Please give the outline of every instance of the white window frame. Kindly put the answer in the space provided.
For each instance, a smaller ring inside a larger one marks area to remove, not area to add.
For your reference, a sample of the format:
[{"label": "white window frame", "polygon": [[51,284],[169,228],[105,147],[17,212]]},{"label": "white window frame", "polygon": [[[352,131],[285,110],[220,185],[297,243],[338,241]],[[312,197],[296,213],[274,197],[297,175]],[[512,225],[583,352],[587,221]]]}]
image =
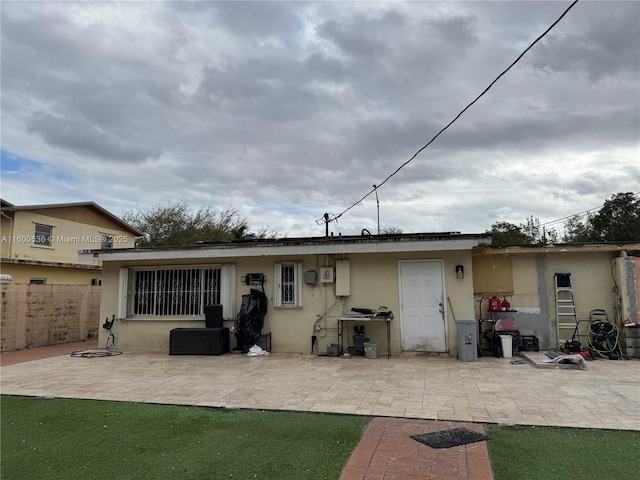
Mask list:
[{"label": "white window frame", "polygon": [[134,272],[145,271],[150,271],[188,269],[217,269],[220,271],[219,290],[219,301],[223,308],[223,318],[228,319],[234,319],[236,314],[235,297],[235,281],[236,272],[235,265],[188,265],[184,266],[162,266],[121,268],[119,272],[118,303],[117,311],[118,313],[118,318],[124,319],[126,318],[134,320],[157,319],[176,319],[183,318],[188,319],[204,317],[204,311],[195,313],[191,315],[186,315],[130,314],[133,308],[131,303],[135,295],[133,278]]},{"label": "white window frame", "polygon": [[[303,275],[302,270],[302,262],[277,262],[275,266],[275,279],[274,306],[277,308],[299,308],[303,306],[302,297],[302,279]],[[291,300],[284,298],[284,291],[287,286],[283,277],[283,268],[293,268],[293,275],[294,277],[288,286],[293,286],[293,299]]]}]

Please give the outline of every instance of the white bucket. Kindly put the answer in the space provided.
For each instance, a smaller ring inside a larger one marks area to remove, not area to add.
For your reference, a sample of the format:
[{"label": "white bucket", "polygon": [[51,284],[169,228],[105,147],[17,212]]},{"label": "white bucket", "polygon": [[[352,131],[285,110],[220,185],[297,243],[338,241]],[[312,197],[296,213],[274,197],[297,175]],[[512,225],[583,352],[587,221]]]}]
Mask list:
[{"label": "white bucket", "polygon": [[370,359],[376,359],[377,357],[377,343],[368,342],[364,342],[363,344],[364,348],[364,352],[365,358]]},{"label": "white bucket", "polygon": [[511,336],[509,335],[500,335],[501,342],[503,353],[503,357],[508,358],[512,357],[512,346],[513,340]]}]

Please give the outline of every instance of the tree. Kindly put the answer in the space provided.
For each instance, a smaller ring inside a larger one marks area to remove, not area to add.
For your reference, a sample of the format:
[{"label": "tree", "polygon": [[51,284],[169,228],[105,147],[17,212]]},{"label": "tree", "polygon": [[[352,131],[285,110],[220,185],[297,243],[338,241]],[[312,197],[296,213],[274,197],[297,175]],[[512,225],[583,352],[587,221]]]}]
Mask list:
[{"label": "tree", "polygon": [[380,234],[401,234],[403,233],[403,229],[401,227],[397,226],[392,226],[390,227],[385,227],[381,229]]},{"label": "tree", "polygon": [[583,222],[578,215],[569,218],[565,224],[565,242],[640,242],[640,199],[637,195],[630,192],[613,194],[610,199],[605,201],[598,213],[589,215]]},{"label": "tree", "polygon": [[541,228],[539,219],[533,216],[527,218],[526,223],[518,225],[511,223],[502,221],[494,223],[489,230],[484,232],[492,236],[492,245],[500,247],[509,246],[524,246],[554,243],[558,241],[558,232],[554,229],[549,229]]},{"label": "tree", "polygon": [[565,234],[562,240],[567,243],[576,242],[588,242],[590,238],[589,224],[581,219],[580,215],[574,215],[567,220],[564,225],[565,230]]},{"label": "tree", "polygon": [[559,239],[559,233],[553,228],[548,229],[540,226],[539,218],[533,216],[533,215],[527,218],[526,224],[520,224],[520,227],[523,233],[526,234],[529,240],[529,244],[534,245],[554,243],[557,243]]},{"label": "tree", "polygon": [[640,241],[640,198],[637,198],[632,192],[613,194],[611,199],[606,201],[600,211],[589,219],[591,237],[592,241],[605,241],[612,242],[621,241],[636,242]]},{"label": "tree", "polygon": [[523,231],[522,225],[518,226],[508,222],[500,221],[492,224],[491,229],[484,232],[492,236],[492,246],[502,247],[507,246],[531,245],[531,240],[528,234]]},{"label": "tree", "polygon": [[135,208],[124,213],[122,219],[145,234],[137,242],[137,247],[187,246],[203,241],[219,241],[243,239],[249,236],[264,238],[269,231],[263,230],[257,235],[249,234],[249,222],[230,206],[218,211],[210,206],[202,207],[196,211],[192,211],[188,200],[182,200],[175,203],[164,205],[160,204],[147,209]]}]

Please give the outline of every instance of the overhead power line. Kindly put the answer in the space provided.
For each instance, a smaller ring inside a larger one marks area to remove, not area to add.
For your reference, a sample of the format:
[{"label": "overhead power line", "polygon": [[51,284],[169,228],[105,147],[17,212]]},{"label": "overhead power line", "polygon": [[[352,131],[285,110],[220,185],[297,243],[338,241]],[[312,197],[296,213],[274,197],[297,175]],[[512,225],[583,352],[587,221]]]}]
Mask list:
[{"label": "overhead power line", "polygon": [[538,226],[544,227],[553,225],[569,219],[575,217],[580,217],[585,216],[592,212],[600,210],[604,206],[602,205],[577,213],[565,216],[558,219],[543,223]]},{"label": "overhead power line", "polygon": [[326,218],[326,216],[317,220],[318,224],[323,221],[327,223],[336,220],[363,201],[378,189],[385,184],[403,168],[416,158],[420,153],[430,145],[445,131],[454,123],[472,106],[492,88],[494,84],[514,66],[517,64],[524,55],[556,26],[564,17],[580,0],[574,0],[564,12],[559,16],[557,20],[538,37],[500,74],[470,103],[461,111],[427,143],[422,147],[410,158],[401,165],[392,173],[385,178],[382,182],[378,183],[375,187],[354,203],[339,214]]},{"label": "overhead power line", "polygon": [[[585,210],[581,212],[565,216],[558,219],[543,223],[538,226],[544,227],[556,224],[574,217],[580,217],[585,216],[592,212],[598,211],[603,208],[605,204],[603,203],[602,205],[592,208]],[[634,197],[638,197],[640,195],[640,191],[633,194]]]}]

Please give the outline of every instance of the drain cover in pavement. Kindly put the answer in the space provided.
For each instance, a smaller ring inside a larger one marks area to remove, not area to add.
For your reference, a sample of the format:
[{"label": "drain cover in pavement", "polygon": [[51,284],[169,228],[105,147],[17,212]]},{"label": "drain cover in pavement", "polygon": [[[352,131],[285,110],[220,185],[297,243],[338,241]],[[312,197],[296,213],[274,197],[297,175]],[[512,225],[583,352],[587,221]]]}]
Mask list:
[{"label": "drain cover in pavement", "polygon": [[462,427],[460,428],[456,428],[434,432],[411,436],[410,438],[433,448],[442,449],[487,440],[490,438],[483,434]]}]

